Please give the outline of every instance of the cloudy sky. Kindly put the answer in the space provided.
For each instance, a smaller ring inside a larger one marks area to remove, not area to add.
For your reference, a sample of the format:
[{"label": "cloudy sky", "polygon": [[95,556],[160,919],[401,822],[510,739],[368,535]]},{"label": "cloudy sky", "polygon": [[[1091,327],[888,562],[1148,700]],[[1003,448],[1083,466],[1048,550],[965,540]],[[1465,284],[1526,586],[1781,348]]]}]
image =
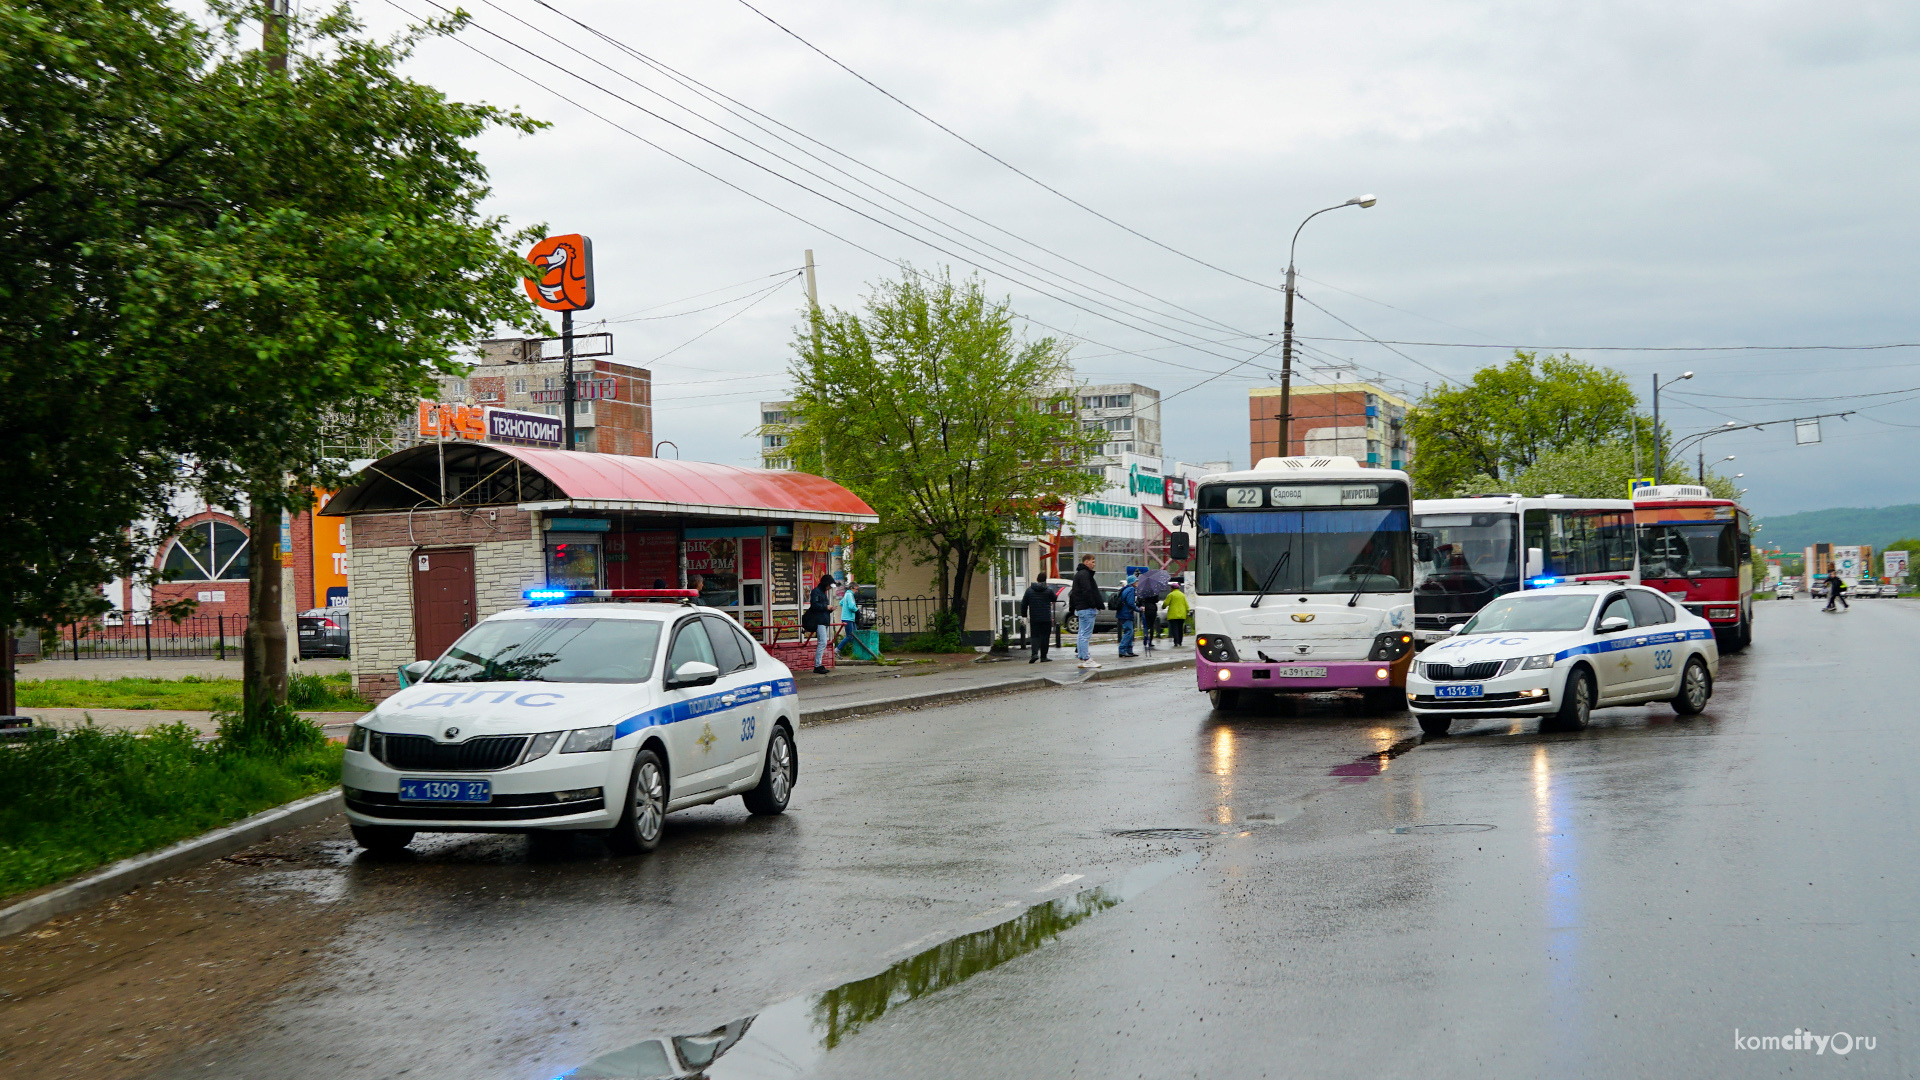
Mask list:
[{"label": "cloudy sky", "polygon": [[[826,57],[738,1],[463,0],[477,25],[419,51],[414,72],[457,97],[516,107],[553,123],[540,135],[485,138],[499,214],[594,238],[599,306],[623,360],[654,369],[657,435],[693,458],[752,464],[758,400],[779,398],[803,295],[791,272],[814,250],[823,304],[850,307],[895,260],[981,272],[1041,333],[1073,336],[1080,376],[1184,392],[1164,406],[1167,453],[1185,460],[1247,459],[1246,389],[1275,378],[1281,299],[1288,237],[1306,214],[1368,192],[1381,201],[1320,216],[1300,236],[1305,379],[1326,380],[1343,364],[1410,394],[1504,357],[1499,346],[1562,347],[1627,374],[1645,397],[1651,375],[1697,374],[1661,398],[1674,431],[1861,408],[1815,446],[1795,447],[1789,427],[1725,434],[1706,443],[1763,514],[1920,501],[1913,443],[1920,407],[1920,388],[1920,351],[1600,351],[1601,346],[1857,345],[1920,341],[1914,317],[1920,6],[1875,2],[1265,3],[752,1]],[[377,30],[435,11],[430,0],[361,0],[357,8]],[[834,64],[834,59],[978,146],[977,150]]]}]

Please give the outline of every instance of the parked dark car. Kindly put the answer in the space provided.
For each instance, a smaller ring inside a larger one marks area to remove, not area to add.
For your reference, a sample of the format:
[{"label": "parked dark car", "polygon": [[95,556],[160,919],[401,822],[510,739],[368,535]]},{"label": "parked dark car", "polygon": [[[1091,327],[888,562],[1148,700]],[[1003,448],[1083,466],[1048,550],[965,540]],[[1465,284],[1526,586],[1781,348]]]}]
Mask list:
[{"label": "parked dark car", "polygon": [[298,615],[299,659],[332,658],[345,658],[350,656],[349,615],[342,609],[313,609]]},{"label": "parked dark car", "polygon": [[[1118,630],[1118,588],[1104,588],[1100,589],[1103,605],[1097,614],[1094,629],[1097,634]],[[1078,634],[1078,617],[1065,609],[1071,582],[1061,583],[1055,597],[1056,618],[1065,633]]]}]

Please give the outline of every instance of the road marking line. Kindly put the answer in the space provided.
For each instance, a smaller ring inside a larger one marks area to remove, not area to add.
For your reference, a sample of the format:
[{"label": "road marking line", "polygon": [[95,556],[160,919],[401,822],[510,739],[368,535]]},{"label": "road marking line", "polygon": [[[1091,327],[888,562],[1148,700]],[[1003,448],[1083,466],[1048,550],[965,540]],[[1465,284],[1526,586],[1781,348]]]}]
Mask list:
[{"label": "road marking line", "polygon": [[1082,879],[1085,875],[1079,874],[1062,874],[1051,882],[1034,890],[1035,893],[1044,893]]}]

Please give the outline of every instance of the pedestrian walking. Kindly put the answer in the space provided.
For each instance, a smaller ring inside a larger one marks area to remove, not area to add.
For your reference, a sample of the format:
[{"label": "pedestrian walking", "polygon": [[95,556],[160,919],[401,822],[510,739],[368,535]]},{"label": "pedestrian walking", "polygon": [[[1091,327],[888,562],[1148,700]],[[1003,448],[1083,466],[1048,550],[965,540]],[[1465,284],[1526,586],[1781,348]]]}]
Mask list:
[{"label": "pedestrian walking", "polygon": [[1165,610],[1172,648],[1177,648],[1182,646],[1187,620],[1191,613],[1191,605],[1185,593],[1182,582],[1176,580],[1171,583],[1171,590],[1166,599]]},{"label": "pedestrian walking", "polygon": [[828,669],[824,665],[824,659],[831,633],[831,590],[834,580],[830,574],[823,574],[814,588],[810,591],[808,607],[803,614],[801,624],[804,633],[810,633],[816,636],[816,654],[813,672],[817,674],[826,674]]},{"label": "pedestrian walking", "polygon": [[1134,650],[1135,624],[1138,613],[1138,596],[1135,576],[1129,575],[1118,596],[1116,608],[1119,624],[1119,646],[1117,655],[1121,657],[1132,657],[1138,655]]},{"label": "pedestrian walking", "polygon": [[1154,651],[1156,647],[1155,639],[1159,629],[1159,599],[1153,595],[1141,594],[1137,600],[1145,651]]},{"label": "pedestrian walking", "polygon": [[851,655],[854,644],[858,618],[858,600],[855,581],[849,578],[840,597],[839,606],[842,639],[838,651],[841,656]]},{"label": "pedestrian walking", "polygon": [[1034,581],[1028,586],[1019,603],[1020,611],[1028,620],[1028,633],[1030,652],[1029,664],[1051,660],[1047,655],[1051,643],[1053,591],[1043,570],[1036,574]]},{"label": "pedestrian walking", "polygon": [[1840,606],[1843,611],[1849,607],[1844,595],[1846,587],[1836,570],[1830,572],[1825,581],[1829,598],[1823,611],[1834,611],[1836,601]]},{"label": "pedestrian walking", "polygon": [[1069,608],[1075,615],[1077,622],[1077,634],[1076,651],[1080,668],[1096,668],[1101,666],[1091,658],[1091,639],[1098,612],[1103,605],[1094,571],[1095,557],[1090,554],[1083,557],[1075,573],[1069,596]]}]

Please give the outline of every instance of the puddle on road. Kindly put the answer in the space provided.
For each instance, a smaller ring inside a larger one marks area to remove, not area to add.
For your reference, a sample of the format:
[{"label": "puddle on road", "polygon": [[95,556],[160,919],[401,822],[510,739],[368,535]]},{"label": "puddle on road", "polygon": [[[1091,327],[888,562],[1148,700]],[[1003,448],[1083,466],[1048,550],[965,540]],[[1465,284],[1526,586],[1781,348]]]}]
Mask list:
[{"label": "puddle on road", "polygon": [[1201,859],[1196,853],[1139,867],[1108,883],[1035,905],[992,927],[958,935],[893,964],[879,973],[815,993],[792,997],[757,1014],[697,1034],[655,1036],[605,1054],[563,1075],[557,1080],[650,1080],[697,1075],[714,1080],[770,1080],[803,1076],[828,1052],[898,1006],[958,984],[1037,949],[1080,922],[1133,899]]},{"label": "puddle on road", "polygon": [[1490,824],[1468,823],[1442,823],[1438,824],[1402,825],[1369,831],[1373,835],[1438,835],[1492,831],[1497,827]]},{"label": "puddle on road", "polygon": [[1384,750],[1361,756],[1348,763],[1329,768],[1327,775],[1340,777],[1342,782],[1363,782],[1386,771],[1391,760],[1423,743],[1423,737],[1416,736],[1400,740]]}]

